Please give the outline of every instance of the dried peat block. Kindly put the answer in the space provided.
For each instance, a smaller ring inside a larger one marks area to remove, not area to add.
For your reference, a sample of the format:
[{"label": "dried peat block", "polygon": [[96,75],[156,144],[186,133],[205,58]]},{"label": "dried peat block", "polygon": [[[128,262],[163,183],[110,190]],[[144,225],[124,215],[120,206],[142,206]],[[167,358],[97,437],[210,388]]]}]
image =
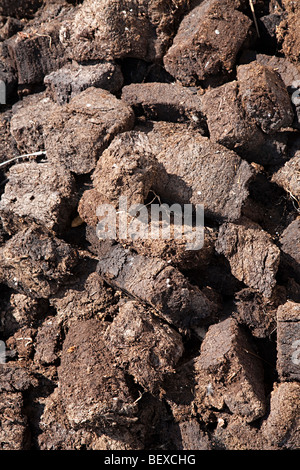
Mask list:
[{"label": "dried peat block", "polygon": [[50,162],[62,164],[64,167],[77,174],[89,173],[95,168],[98,158],[103,150],[108,146],[110,142],[116,134],[132,129],[134,122],[134,113],[130,107],[106,90],[90,87],[74,97],[71,101],[48,116],[47,124],[44,129],[45,143],[48,158]]},{"label": "dried peat block", "polygon": [[248,196],[248,186],[254,175],[254,170],[247,162],[243,160],[234,152],[219,144],[211,142],[208,138],[184,124],[177,124],[161,122],[157,122],[153,124],[153,130],[147,134],[154,153],[159,163],[160,178],[156,180],[153,189],[164,202],[183,204],[203,204],[206,217],[219,222],[223,220],[233,221],[240,218],[243,205]]},{"label": "dried peat block", "polygon": [[140,384],[144,389],[154,393],[159,390],[159,385],[165,376],[175,372],[174,368],[182,355],[184,350],[182,339],[179,333],[169,326],[161,321],[151,310],[147,309],[140,303],[136,301],[124,301],[120,304],[118,314],[106,330],[104,337],[107,346],[117,363],[133,377],[136,383]]},{"label": "dried peat block", "polygon": [[277,369],[281,381],[291,381],[293,380],[300,381],[300,304],[288,300],[286,303],[278,307],[277,314]]},{"label": "dried peat block", "polygon": [[[163,239],[142,238],[119,240],[125,247],[134,249],[138,253],[144,256],[148,256],[150,252],[152,257],[158,257],[180,270],[184,270],[199,269],[204,270],[209,268],[212,259],[215,253],[214,246],[217,236],[216,232],[212,229],[208,227],[204,227],[204,239],[203,246],[200,248],[196,247],[197,239],[193,240],[191,236],[184,235],[179,239],[172,237],[173,226],[171,222],[170,230],[171,234]],[[188,249],[188,243],[195,243],[195,249]],[[151,227],[149,225],[149,232]]]},{"label": "dried peat block", "polygon": [[24,411],[24,401],[23,394],[29,387],[37,385],[37,381],[29,372],[26,368],[14,363],[0,364],[0,411],[1,417],[0,440],[2,450],[24,450],[30,448],[30,440],[28,434],[28,421]]},{"label": "dried peat block", "polygon": [[59,358],[60,354],[61,343],[63,335],[62,330],[62,325],[60,321],[55,317],[47,317],[44,321],[39,327],[37,331],[35,338],[35,342],[34,361],[37,364],[41,364],[45,366],[56,363]]},{"label": "dried peat block", "polygon": [[298,2],[291,2],[288,0],[283,0],[283,7],[286,11],[288,15],[284,15],[282,21],[276,29],[276,34],[277,40],[281,47],[280,52],[292,62],[297,66],[299,64],[299,60],[300,40],[299,36],[300,22],[300,6]]},{"label": "dried peat block", "polygon": [[290,89],[294,81],[299,80],[299,70],[297,66],[285,57],[279,57],[275,55],[260,54],[256,54],[255,60],[260,64],[269,68],[278,73],[288,89],[288,91],[292,91]]},{"label": "dried peat block", "polygon": [[235,294],[234,299],[234,306],[232,314],[232,317],[236,319],[239,324],[245,326],[250,330],[253,337],[260,338],[267,338],[276,328],[276,316],[277,308],[276,304],[269,299],[266,300],[262,294],[251,288],[244,288]]},{"label": "dried peat block", "polygon": [[6,242],[0,249],[1,282],[3,282],[16,291],[34,298],[47,298],[58,290],[60,285],[65,282],[66,278],[70,275],[77,261],[77,254],[75,249],[65,242],[55,237],[44,229],[32,226],[30,228],[20,231]]},{"label": "dried peat block", "polygon": [[27,418],[23,412],[24,406],[24,400],[21,392],[4,392],[0,392],[0,403],[1,425],[0,434],[1,450],[16,451],[30,449],[30,442],[28,439],[28,422]]},{"label": "dried peat block", "polygon": [[122,88],[122,99],[132,107],[136,115],[145,115],[147,119],[174,122],[181,122],[190,121],[199,126],[205,129],[204,117],[202,111],[202,102],[201,97],[197,92],[196,88],[189,87],[184,87],[178,83],[133,83]]},{"label": "dried peat block", "polygon": [[65,325],[78,320],[87,320],[97,316],[98,319],[105,318],[106,315],[110,316],[114,316],[117,308],[115,305],[117,301],[111,288],[105,284],[103,280],[96,271],[97,260],[90,257],[86,256],[80,256],[76,265],[72,270],[72,274],[49,299],[50,305],[55,308],[56,314],[56,318]]},{"label": "dried peat block", "polygon": [[254,61],[248,64],[240,65],[237,68],[237,78],[239,89],[239,94],[242,105],[248,114],[264,132],[268,134],[276,132],[281,128],[289,127],[293,124],[294,116],[290,97],[285,84],[279,73]]},{"label": "dried peat block", "polygon": [[180,25],[172,44],[163,59],[166,70],[185,86],[196,85],[199,81],[208,83],[213,80],[221,82],[233,71],[237,55],[248,37],[252,23],[250,19],[227,2],[220,2],[216,0],[206,0],[192,10],[185,16]]},{"label": "dried peat block", "polygon": [[262,363],[256,356],[250,341],[246,334],[233,318],[229,318],[209,327],[200,348],[200,354],[195,361],[196,382],[195,391],[195,402],[199,405],[199,409],[208,404],[220,410],[226,405],[233,414],[243,417],[246,422],[252,422],[265,414],[266,404],[264,389],[264,380]]},{"label": "dried peat block", "polygon": [[102,336],[105,330],[103,323],[96,319],[77,322],[71,325],[64,342],[61,354],[61,362],[58,368],[59,390],[59,395],[67,418],[73,427],[91,426],[102,429],[114,427],[114,425],[128,425],[136,420],[138,404],[128,385],[124,371],[119,368],[114,356],[109,349]]},{"label": "dried peat block", "polygon": [[159,258],[142,256],[118,244],[111,244],[100,253],[97,270],[107,283],[123,291],[132,297],[152,306],[160,317],[181,329],[192,327],[207,321],[212,322],[217,312],[217,306],[198,287],[191,284],[180,271]]},{"label": "dried peat block", "polygon": [[206,117],[211,141],[221,144],[228,148],[233,150],[241,156],[249,161],[254,161],[263,165],[281,163],[286,152],[286,139],[284,135],[278,133],[270,135],[265,134],[258,125],[254,117],[247,114],[247,110],[243,107],[242,100],[239,94],[239,82],[236,80],[209,90],[202,96],[202,110]]},{"label": "dried peat block", "polygon": [[16,363],[8,362],[10,363],[2,364],[0,366],[0,393],[5,392],[22,392],[28,390],[29,386],[36,385],[37,381],[27,368],[23,366]]},{"label": "dried peat block", "polygon": [[14,360],[23,361],[28,361],[32,359],[34,348],[34,339],[36,332],[35,328],[25,327],[21,327],[11,336],[6,340],[6,347],[8,352],[8,356],[13,358]]},{"label": "dried peat block", "polygon": [[247,148],[252,145],[262,144],[264,139],[262,133],[253,118],[248,117],[245,110],[242,106],[239,96],[239,87],[238,82],[236,80],[206,91],[202,98],[202,109],[207,118],[207,123],[210,135],[210,139],[214,142],[218,142],[228,148],[234,149]]},{"label": "dried peat block", "polygon": [[177,443],[179,449],[182,450],[192,451],[193,450],[212,450],[212,446],[210,441],[208,437],[201,428],[201,426],[196,418],[192,418],[191,420],[184,422],[178,423],[179,430],[180,434],[180,442]]},{"label": "dried peat block", "polygon": [[127,204],[128,208],[134,204],[142,204],[144,203],[155,180],[159,178],[158,171],[158,164],[146,135],[133,131],[125,132],[117,136],[103,153],[98,161],[92,176],[93,186],[101,196],[102,200],[114,205],[119,203],[119,197],[124,195],[127,199]]},{"label": "dried peat block", "polygon": [[137,433],[132,432],[132,428],[114,426],[113,431],[109,429],[103,433],[99,425],[93,426],[91,428],[82,426],[75,426],[68,421],[60,395],[60,391],[57,386],[52,394],[43,399],[42,404],[43,411],[39,423],[39,427],[41,431],[38,436],[38,445],[41,450],[61,449],[68,450],[79,450],[84,447],[87,450],[143,450],[140,433],[141,429],[139,426]]},{"label": "dried peat block", "polygon": [[101,88],[113,93],[117,92],[123,85],[123,77],[120,66],[110,62],[105,62],[88,65],[83,65],[75,63],[67,64],[58,70],[52,72],[43,79],[47,89],[47,94],[49,94],[54,101],[61,105],[67,103],[75,96],[89,87]]},{"label": "dried peat block", "polygon": [[17,164],[11,167],[7,175],[9,180],[5,187],[5,191],[0,200],[0,215],[4,229],[10,234],[14,234],[20,229],[30,227],[33,223],[42,226],[55,233],[61,234],[70,227],[72,215],[76,208],[77,200],[75,194],[75,181],[73,175],[62,167],[49,162],[38,163],[34,161]]},{"label": "dried peat block", "polygon": [[35,299],[16,292],[12,292],[6,305],[2,307],[0,318],[1,330],[5,331],[7,335],[14,334],[17,330],[21,328],[34,326],[42,318],[46,316],[48,309],[48,302],[44,299]]},{"label": "dried peat block", "polygon": [[45,147],[43,132],[45,124],[49,115],[50,114],[58,109],[58,105],[54,102],[43,92],[24,97],[24,98],[16,103],[12,108],[12,115],[10,123],[10,129],[11,135],[16,142],[19,154],[27,154],[31,152],[43,151]]},{"label": "dried peat block", "polygon": [[240,451],[250,450],[255,451],[266,450],[266,442],[262,435],[261,431],[250,423],[247,423],[241,416],[235,415],[228,417],[228,413],[224,412],[225,413],[218,413],[218,417],[215,422],[216,428],[212,436],[213,445],[225,450]]},{"label": "dried peat block", "polygon": [[[208,227],[204,227],[204,239],[202,248],[198,248],[196,244],[193,249],[188,249],[188,243],[197,243],[197,239],[192,239],[183,235],[180,239],[172,237],[172,223],[170,227],[171,234],[164,239],[140,238],[133,238],[127,237],[126,239],[117,237],[115,240],[121,244],[124,248],[132,249],[141,255],[147,257],[150,253],[152,257],[161,259],[180,270],[200,269],[202,274],[206,271],[210,265],[215,253],[214,246],[217,235],[216,231]],[[88,244],[88,250],[92,253],[98,255],[103,239],[99,238],[99,233],[95,227],[87,225],[85,233]],[[151,229],[149,224],[149,230]]]},{"label": "dried peat block", "polygon": [[290,223],[283,232],[279,240],[280,244],[282,263],[289,277],[292,273],[297,281],[300,282],[300,218],[298,218]]},{"label": "dried peat block", "polygon": [[42,0],[14,0],[13,2],[10,0],[1,0],[0,11],[0,15],[13,17],[22,19],[28,17],[32,16],[35,12],[41,5],[43,3]]},{"label": "dried peat block", "polygon": [[241,224],[227,223],[220,226],[218,239],[215,245],[216,251],[220,254],[224,255],[228,261],[233,275],[247,286],[256,290],[267,298],[271,297],[276,283],[276,276],[280,260],[280,250],[272,241],[271,236],[258,225],[244,218]]},{"label": "dried peat block", "polygon": [[300,197],[300,152],[297,152],[296,155],[286,162],[277,172],[272,175],[272,181],[281,187],[289,194],[292,199],[295,199],[295,203]]},{"label": "dried peat block", "polygon": [[128,57],[145,60],[149,62],[161,59],[166,50],[169,46],[179,22],[184,12],[189,6],[189,0],[180,0],[175,3],[171,0],[142,0],[135,2],[128,0],[104,0],[100,3],[96,0],[87,0],[75,10],[73,17],[69,21],[65,21],[60,30],[60,37],[63,45],[66,49],[67,56],[80,62],[91,60],[107,60],[120,59]]},{"label": "dried peat block", "polygon": [[262,432],[265,439],[269,445],[269,450],[276,449],[296,450],[299,449],[300,433],[300,384],[297,382],[284,382],[275,385],[274,389],[271,394],[270,407],[270,412],[267,419],[262,425]]}]

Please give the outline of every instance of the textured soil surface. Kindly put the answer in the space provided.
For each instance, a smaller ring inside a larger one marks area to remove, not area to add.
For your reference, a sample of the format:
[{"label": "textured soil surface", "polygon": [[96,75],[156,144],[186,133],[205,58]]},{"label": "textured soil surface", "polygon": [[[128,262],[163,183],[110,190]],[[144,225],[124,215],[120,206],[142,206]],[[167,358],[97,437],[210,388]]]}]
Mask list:
[{"label": "textured soil surface", "polygon": [[[300,4],[288,0],[18,0],[0,0],[0,214],[0,450],[295,450],[300,448]],[[141,206],[150,214],[151,205],[204,206],[204,245],[188,250],[187,237],[175,237],[176,220],[171,220],[172,231],[165,237],[137,237]],[[110,238],[101,237],[104,205],[130,219],[131,237],[112,231]],[[127,197],[127,206],[119,208],[120,199]]]}]

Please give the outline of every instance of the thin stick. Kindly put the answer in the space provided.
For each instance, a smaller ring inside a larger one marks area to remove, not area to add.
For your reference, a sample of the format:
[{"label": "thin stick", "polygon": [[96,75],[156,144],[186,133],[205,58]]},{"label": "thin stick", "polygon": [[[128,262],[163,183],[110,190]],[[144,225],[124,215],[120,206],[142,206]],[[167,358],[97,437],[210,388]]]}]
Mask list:
[{"label": "thin stick", "polygon": [[38,151],[40,152],[36,152],[28,154],[21,155],[13,158],[4,162],[0,163],[0,168],[5,167],[11,163],[17,161],[22,158],[27,158],[33,156],[37,156],[44,155],[47,153],[44,151]]},{"label": "thin stick", "polygon": [[259,39],[260,37],[260,35],[257,21],[254,7],[253,2],[253,0],[249,0],[250,8],[252,12],[255,26],[257,33]]}]

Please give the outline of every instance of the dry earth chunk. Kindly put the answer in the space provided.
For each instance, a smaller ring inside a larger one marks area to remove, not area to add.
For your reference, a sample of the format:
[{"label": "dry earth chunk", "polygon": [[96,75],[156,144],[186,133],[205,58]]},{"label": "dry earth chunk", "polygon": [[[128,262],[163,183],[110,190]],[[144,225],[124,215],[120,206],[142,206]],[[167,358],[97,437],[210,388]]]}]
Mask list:
[{"label": "dry earth chunk", "polygon": [[5,333],[11,335],[19,329],[25,327],[30,327],[37,323],[38,321],[46,315],[48,308],[48,304],[46,300],[42,299],[34,299],[23,294],[15,293],[13,292],[9,298],[9,301],[6,308],[2,308],[1,315],[1,324]]},{"label": "dry earth chunk", "polygon": [[134,114],[131,108],[122,101],[118,99],[108,91],[91,87],[76,96],[67,104],[62,107],[56,112],[52,113],[48,118],[47,125],[44,131],[45,139],[45,144],[48,159],[52,162],[58,162],[71,171],[78,174],[88,173],[94,169],[101,152],[105,149],[116,134],[129,130],[134,126]]},{"label": "dry earth chunk", "polygon": [[202,96],[202,109],[207,119],[207,123],[211,141],[220,143],[226,147],[235,151],[242,157],[252,162],[256,162],[264,165],[281,163],[286,153],[286,140],[285,135],[278,133],[270,135],[265,134],[257,124],[255,119],[249,115],[243,106],[239,94],[239,81],[232,81],[218,87],[210,89]]},{"label": "dry earth chunk", "polygon": [[39,364],[46,365],[53,364],[58,360],[59,356],[60,343],[62,336],[62,328],[59,321],[54,317],[46,318],[42,325],[38,329],[37,334],[35,340],[35,348],[34,361]]},{"label": "dry earth chunk", "polygon": [[207,117],[210,139],[234,150],[247,150],[250,146],[262,145],[264,138],[254,119],[248,117],[241,104],[238,93],[239,87],[237,81],[233,81],[207,91],[202,98],[202,108]]},{"label": "dry earth chunk", "polygon": [[220,227],[218,239],[216,243],[216,250],[219,254],[223,254],[228,260],[230,265],[232,274],[249,287],[255,289],[266,297],[270,297],[276,282],[276,276],[280,260],[280,250],[272,241],[270,235],[266,232],[257,224],[252,223],[244,219],[244,224],[240,225],[229,223],[225,223]]},{"label": "dry earth chunk", "polygon": [[6,344],[8,356],[10,355],[16,358],[20,361],[22,360],[27,361],[31,359],[33,354],[33,342],[36,331],[32,328],[22,327],[17,330],[13,336],[7,339]]},{"label": "dry earth chunk", "polygon": [[300,282],[300,220],[299,218],[290,223],[287,228],[283,232],[280,238],[280,247],[282,254],[282,262],[289,276],[293,273],[297,281]]},{"label": "dry earth chunk", "polygon": [[37,227],[32,227],[19,232],[7,241],[5,245],[1,247],[0,254],[1,280],[14,289],[19,292],[34,298],[46,298],[58,290],[61,283],[63,283],[70,274],[77,260],[77,255],[75,250],[65,242]]},{"label": "dry earth chunk", "polygon": [[255,61],[248,64],[237,66],[237,78],[239,86],[239,93],[242,104],[247,113],[261,128],[264,133],[273,133],[282,128],[291,126],[294,118],[290,97],[284,82],[279,74],[268,67],[262,65]]},{"label": "dry earth chunk", "polygon": [[58,107],[52,100],[43,93],[38,93],[23,98],[23,99],[15,104],[12,109],[13,113],[10,123],[10,131],[17,144],[18,150],[20,154],[27,154],[31,152],[43,151],[45,147],[43,133],[44,126],[49,114],[55,111]]},{"label": "dry earth chunk", "polygon": [[148,119],[175,122],[179,122],[190,121],[204,128],[204,119],[202,111],[202,102],[196,88],[188,88],[176,83],[134,83],[122,88],[122,99],[132,106],[137,115],[144,114]]},{"label": "dry earth chunk", "polygon": [[33,385],[37,385],[37,381],[31,374],[28,369],[19,365],[15,363],[10,362],[5,364],[0,364],[0,392],[20,392],[26,391],[29,387]]},{"label": "dry earth chunk", "polygon": [[[151,253],[152,257],[160,258],[169,264],[181,270],[201,269],[201,273],[206,272],[215,253],[214,249],[214,245],[216,238],[216,231],[207,227],[204,228],[203,237],[203,247],[199,242],[199,238],[202,242],[202,231],[199,230],[196,236],[188,235],[183,235],[179,238],[174,238],[172,234],[173,227],[171,222],[168,232],[160,232],[165,234],[165,238],[152,239],[150,236],[143,238],[143,236],[134,238],[129,237],[120,239],[116,236],[115,240],[122,244],[123,247],[129,248],[146,257]],[[95,254],[98,254],[99,247],[103,241],[102,236],[102,232],[99,232],[95,227],[87,225],[86,230],[86,239],[89,244],[88,250]],[[149,222],[147,235],[150,233],[151,227]],[[92,197],[93,190],[88,191]],[[193,246],[189,248],[190,243]]]},{"label": "dry earth chunk", "polygon": [[44,82],[47,88],[47,92],[52,98],[56,102],[61,105],[67,103],[76,95],[88,88],[91,87],[101,88],[113,93],[119,90],[122,86],[123,82],[123,78],[120,66],[109,62],[104,62],[88,65],[80,65],[76,63],[68,64],[58,70],[51,73],[44,78]]},{"label": "dry earth chunk", "polygon": [[279,307],[277,311],[277,350],[278,354],[277,359],[277,369],[281,380],[295,380],[300,381],[300,304],[290,301],[289,301]]},{"label": "dry earth chunk", "polygon": [[158,386],[166,374],[174,373],[174,367],[183,353],[183,343],[180,335],[168,325],[163,323],[150,311],[136,301],[128,301],[120,305],[118,314],[106,330],[105,337],[109,350],[114,356],[117,362],[145,389],[153,393],[158,391]]},{"label": "dry earth chunk", "polygon": [[263,371],[261,361],[256,357],[248,337],[234,319],[229,318],[219,323],[210,326],[201,345],[200,354],[195,363],[196,377],[196,400],[201,407],[205,403],[218,409],[222,409],[225,403],[231,412],[244,418],[248,422],[252,422],[265,414],[265,401]]},{"label": "dry earth chunk", "polygon": [[71,277],[67,279],[57,292],[49,298],[50,305],[54,307],[57,313],[56,318],[66,326],[71,322],[79,320],[87,320],[94,317],[103,318],[107,315],[113,316],[114,306],[115,300],[111,289],[105,284],[103,280],[96,271],[97,260],[87,257],[79,258],[77,265],[73,268]]},{"label": "dry earth chunk", "polygon": [[45,75],[47,75],[51,72],[58,69],[64,65],[66,61],[64,50],[59,37],[59,30],[61,26],[62,18],[58,17],[39,25],[38,32],[35,25],[30,26],[22,31],[22,34],[17,34],[7,40],[7,44],[10,56],[15,61],[17,72],[19,85],[29,85],[42,83]]},{"label": "dry earth chunk", "polygon": [[134,131],[123,133],[115,138],[107,149],[103,153],[98,162],[92,177],[94,187],[101,196],[103,200],[114,205],[119,203],[119,196],[126,197],[128,209],[133,204],[143,204],[148,195],[150,189],[158,175],[158,166],[157,161],[153,155],[147,137]]},{"label": "dry earth chunk", "polygon": [[69,57],[79,61],[111,59],[129,57],[151,61],[161,58],[169,45],[179,21],[184,11],[189,5],[188,0],[179,0],[175,2],[171,0],[143,0],[133,2],[129,0],[102,0],[99,4],[98,0],[86,0],[76,11],[73,19],[63,25],[60,31],[60,36]]},{"label": "dry earth chunk", "polygon": [[73,176],[63,168],[48,162],[38,163],[33,161],[15,165],[11,167],[8,173],[8,182],[6,186],[0,202],[0,216],[5,230],[9,233],[15,233],[20,229],[30,226],[34,223],[42,226],[56,233],[62,234],[70,225],[72,214],[76,207],[75,182]]},{"label": "dry earth chunk", "polygon": [[59,383],[59,394],[67,417],[72,426],[91,426],[103,428],[110,428],[115,425],[128,424],[136,420],[137,404],[128,387],[124,373],[117,365],[116,360],[103,339],[104,330],[103,325],[99,320],[80,321],[71,326],[64,342],[61,357],[61,364],[58,369]]},{"label": "dry earth chunk", "polygon": [[89,225],[93,227],[97,226],[104,214],[98,211],[98,207],[104,204],[109,204],[121,211],[125,212],[123,217],[125,217],[131,206],[138,204],[144,204],[150,189],[158,175],[158,166],[157,161],[151,152],[151,149],[147,137],[134,131],[129,132],[125,132],[115,138],[109,146],[103,153],[98,161],[94,172],[92,176],[93,184],[93,188],[84,192],[78,206],[78,211],[81,218]]},{"label": "dry earth chunk", "polygon": [[197,84],[198,81],[208,81],[220,75],[217,79],[222,82],[225,76],[232,72],[236,59],[237,54],[248,37],[251,24],[251,20],[242,13],[236,10],[227,3],[214,0],[206,0],[196,7],[185,17],[181,23],[172,45],[164,57],[164,64],[167,71],[186,86]]},{"label": "dry earth chunk", "polygon": [[300,155],[298,152],[294,157],[287,161],[282,168],[281,168],[274,174],[272,178],[272,182],[274,182],[283,188],[290,196],[294,200],[296,204],[299,202],[300,196]]},{"label": "dry earth chunk", "polygon": [[235,296],[233,316],[239,323],[248,327],[254,337],[261,338],[268,337],[271,333],[275,331],[276,325],[276,307],[272,302],[268,301],[259,293],[255,290],[250,288],[245,288],[238,292]]},{"label": "dry earth chunk", "polygon": [[136,434],[132,433],[130,429],[123,427],[113,429],[113,433],[109,428],[106,435],[95,427],[87,428],[80,426],[75,428],[68,420],[62,403],[60,397],[59,389],[57,387],[52,394],[46,398],[42,404],[43,412],[39,423],[39,427],[41,431],[38,436],[38,442],[40,450],[54,450],[52,449],[75,450],[101,450],[142,450],[143,446]]},{"label": "dry earth chunk", "polygon": [[281,77],[285,84],[290,95],[294,112],[294,118],[293,127],[300,129],[300,108],[299,91],[300,83],[299,78],[300,74],[299,71],[299,67],[294,63],[284,57],[271,56],[263,54],[257,54],[256,57],[257,62],[270,68],[280,74]]},{"label": "dry earth chunk", "polygon": [[239,451],[243,451],[247,450],[256,451],[266,450],[266,445],[265,440],[262,436],[261,431],[251,424],[246,422],[241,416],[236,415],[228,416],[228,412],[222,415],[218,414],[217,425],[212,437],[213,446],[215,446],[219,449],[224,450]]},{"label": "dry earth chunk", "polygon": [[[214,245],[216,238],[215,230],[205,227],[203,237],[204,237],[203,246],[198,249],[194,238],[192,241],[192,235],[183,235],[179,238],[172,238],[173,228],[171,223],[170,230],[166,233],[166,238],[153,239],[149,237],[145,239],[141,238],[121,240],[123,246],[130,247],[143,256],[148,256],[150,252],[152,256],[160,258],[181,270],[198,269],[204,270],[208,268],[215,252],[214,249]],[[196,249],[188,249],[189,243],[195,243],[194,248]],[[149,234],[151,228],[149,225]]]},{"label": "dry earth chunk", "polygon": [[287,17],[285,14],[282,20],[276,31],[277,40],[281,46],[281,50],[284,55],[296,65],[299,64],[299,60],[300,40],[299,36],[300,22],[300,6],[298,2],[294,1],[287,0],[283,0],[283,6],[287,13]]},{"label": "dry earth chunk", "polygon": [[26,368],[14,363],[8,363],[4,364],[0,364],[0,414],[1,418],[0,435],[0,450],[23,450],[30,449],[30,438],[27,418],[24,412],[24,405],[23,392],[29,389],[30,386],[37,386],[37,381]]},{"label": "dry earth chunk", "polygon": [[138,299],[149,304],[157,310],[158,314],[164,319],[180,328],[186,328],[200,323],[204,320],[212,321],[212,319],[216,313],[216,305],[207,298],[197,286],[191,285],[181,272],[164,261],[159,258],[152,258],[140,255],[128,249],[124,248],[117,244],[105,250],[108,250],[100,254],[100,259],[97,269],[100,274],[107,282],[121,290]]},{"label": "dry earth chunk", "polygon": [[297,382],[285,382],[276,385],[271,395],[270,412],[268,418],[262,427],[263,434],[271,449],[280,450],[280,449],[295,450],[299,449],[300,434],[300,384]]},{"label": "dry earth chunk", "polygon": [[255,59],[258,63],[262,65],[270,68],[278,73],[281,77],[283,81],[288,89],[291,87],[293,82],[299,79],[299,71],[297,66],[284,57],[279,57],[275,55],[257,54]]},{"label": "dry earth chunk", "polygon": [[160,177],[155,183],[153,188],[163,201],[170,203],[187,204],[203,204],[206,217],[219,221],[226,220],[237,220],[241,215],[241,209],[248,196],[248,185],[254,174],[253,168],[247,162],[243,160],[234,152],[221,145],[212,142],[207,138],[184,124],[162,123],[158,122],[153,124],[153,130],[147,134],[159,164]]},{"label": "dry earth chunk", "polygon": [[30,443],[27,424],[27,419],[23,412],[24,403],[23,400],[22,393],[18,392],[0,392],[0,413],[1,417],[0,438],[0,450],[16,451],[30,449]]}]

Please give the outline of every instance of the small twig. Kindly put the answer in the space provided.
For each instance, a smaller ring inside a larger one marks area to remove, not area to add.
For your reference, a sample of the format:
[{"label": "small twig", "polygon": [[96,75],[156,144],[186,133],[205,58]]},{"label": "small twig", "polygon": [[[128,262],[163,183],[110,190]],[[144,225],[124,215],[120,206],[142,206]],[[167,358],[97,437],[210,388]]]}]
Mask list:
[{"label": "small twig", "polygon": [[158,200],[161,206],[161,200],[159,196],[154,192],[156,191],[150,190],[150,193],[151,191],[154,195],[154,198],[144,206],[148,206],[151,205],[154,200],[157,199],[158,199]]},{"label": "small twig", "polygon": [[33,156],[47,155],[45,151],[38,151],[40,152],[36,152],[28,154],[21,155],[13,158],[4,162],[0,163],[0,168],[1,168],[5,167],[14,162],[20,160],[18,159],[27,158]]},{"label": "small twig", "polygon": [[249,0],[250,8],[252,12],[255,26],[257,33],[259,39],[260,37],[260,35],[257,21],[254,7],[253,2],[253,0]]}]

